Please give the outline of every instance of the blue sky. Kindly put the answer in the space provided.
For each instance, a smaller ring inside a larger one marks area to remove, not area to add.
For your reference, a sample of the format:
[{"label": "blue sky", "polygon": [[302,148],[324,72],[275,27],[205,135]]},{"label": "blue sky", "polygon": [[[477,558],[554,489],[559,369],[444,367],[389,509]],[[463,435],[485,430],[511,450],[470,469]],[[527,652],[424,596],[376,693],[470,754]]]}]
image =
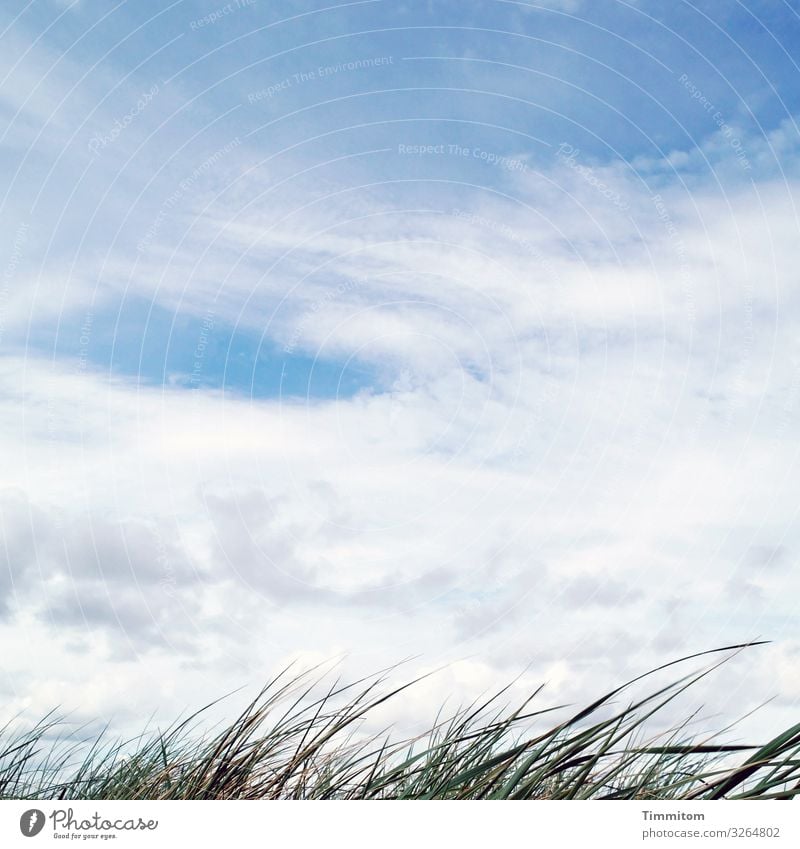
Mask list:
[{"label": "blue sky", "polygon": [[[226,210],[246,197],[247,210],[272,222],[272,208],[304,196],[313,214],[339,203],[411,203],[430,209],[432,192],[467,208],[475,197],[514,196],[521,177],[547,173],[561,144],[578,151],[583,167],[615,167],[621,179],[656,193],[662,185],[690,189],[697,178],[725,195],[716,174],[735,149],[718,150],[723,121],[748,167],[724,182],[771,176],[794,165],[783,156],[762,156],[753,164],[739,139],[762,139],[781,129],[796,111],[792,46],[798,22],[787,6],[777,29],[773,4],[728,5],[586,4],[485,3],[472,10],[445,3],[408,8],[368,2],[317,10],[313,5],[235,6],[119,4],[98,19],[90,4],[36,4],[20,11],[7,35],[13,42],[8,90],[25,89],[26,65],[40,48],[47,58],[22,111],[6,134],[12,215],[29,207],[31,185],[39,187],[30,212],[52,236],[46,243],[46,267],[73,265],[77,241],[82,265],[93,265],[84,299],[99,316],[87,354],[92,363],[153,378],[173,373],[173,362],[165,362],[165,328],[149,331],[155,343],[139,356],[141,329],[115,332],[116,323],[138,310],[134,260],[145,277],[158,272],[177,246],[178,258],[191,251],[201,236],[198,222],[185,222],[209,202]],[[243,257],[238,273],[254,286],[225,305],[250,366],[262,340],[262,311],[280,307],[258,278],[264,254]],[[84,304],[67,304],[57,314],[61,339],[84,321]],[[172,336],[168,345],[177,369],[195,344],[190,331]],[[308,370],[316,352],[301,345],[285,358],[290,372]],[[176,314],[178,329],[203,309],[186,291]],[[663,161],[716,142],[718,148],[676,169]],[[159,308],[173,309],[174,289],[155,297],[155,323],[162,324]],[[246,390],[254,383],[246,367],[226,379]],[[37,326],[28,342],[40,348],[54,331]],[[258,394],[277,392],[272,378],[256,381]],[[413,156],[397,152],[423,144],[437,152]],[[204,378],[223,382],[216,358]],[[344,192],[333,200],[314,201],[323,189]],[[215,305],[213,276],[206,273],[207,301]],[[337,383],[337,358],[322,368]],[[114,128],[128,116],[131,126],[112,139]],[[70,343],[56,345],[54,356],[70,356]],[[115,333],[115,362],[107,349],[109,333]],[[369,387],[375,369],[364,368],[363,386]],[[16,95],[5,101],[9,117],[18,103]],[[49,110],[41,127],[32,114]],[[26,32],[39,36],[28,50]],[[349,71],[347,62],[372,63]]]},{"label": "blue sky", "polygon": [[[0,151],[3,245],[0,291],[0,413],[5,435],[0,480],[0,632],[19,652],[0,676],[11,712],[63,704],[77,681],[86,691],[74,706],[87,715],[133,717],[253,681],[294,655],[309,662],[347,652],[353,674],[414,655],[420,669],[449,664],[420,704],[502,683],[530,662],[519,688],[548,679],[556,702],[673,656],[755,637],[771,637],[770,662],[779,680],[762,682],[785,711],[798,699],[795,562],[800,541],[795,494],[800,375],[797,221],[800,12],[797,2],[391,2],[78,2],[10,0],[0,12]],[[150,679],[154,671],[173,683],[131,705],[118,694]],[[76,656],[93,660],[88,679],[69,671]],[[747,701],[734,682],[726,693],[737,706]]]}]

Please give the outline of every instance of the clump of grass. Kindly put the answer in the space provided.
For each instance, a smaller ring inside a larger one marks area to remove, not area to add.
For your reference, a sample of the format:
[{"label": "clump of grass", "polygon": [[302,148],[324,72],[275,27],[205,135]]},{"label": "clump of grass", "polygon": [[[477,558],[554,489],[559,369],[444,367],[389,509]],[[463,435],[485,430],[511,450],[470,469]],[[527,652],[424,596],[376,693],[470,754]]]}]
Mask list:
[{"label": "clump of grass", "polygon": [[[199,722],[210,705],[163,732],[150,733],[131,741],[107,742],[105,731],[86,743],[64,733],[62,723],[51,713],[29,731],[13,734],[8,728],[0,730],[0,798],[90,799],[788,799],[800,794],[800,723],[762,745],[731,745],[691,736],[688,721],[649,740],[644,737],[648,721],[731,655],[750,644],[719,649],[674,661],[622,685],[557,723],[547,719],[557,708],[533,709],[540,688],[514,710],[497,707],[506,690],[435,721],[429,731],[412,739],[393,740],[391,731],[366,737],[359,734],[364,718],[390,699],[398,699],[415,681],[387,689],[387,672],[346,685],[336,682],[318,696],[319,669],[295,675],[289,668],[270,681],[234,721],[216,731],[201,731]],[[634,686],[649,676],[692,659],[721,653],[727,656],[698,672],[684,675],[644,697],[614,707]]]}]

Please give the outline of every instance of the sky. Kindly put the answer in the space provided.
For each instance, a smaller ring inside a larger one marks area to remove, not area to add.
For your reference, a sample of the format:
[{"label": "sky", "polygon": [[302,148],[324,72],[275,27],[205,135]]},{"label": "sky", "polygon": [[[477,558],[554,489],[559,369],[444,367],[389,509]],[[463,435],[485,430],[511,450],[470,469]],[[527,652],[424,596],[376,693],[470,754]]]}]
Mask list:
[{"label": "sky", "polygon": [[0,722],[61,707],[75,717],[133,729],[143,716],[172,715],[240,687],[257,687],[284,665],[336,661],[349,679],[403,661],[403,676],[439,669],[388,717],[399,725],[513,680],[518,695],[546,682],[544,699],[578,703],[677,656],[756,639],[772,641],[733,660],[701,696],[707,713],[733,719],[766,700],[764,728],[794,716],[800,700],[798,442],[800,407],[800,249],[797,202],[800,197],[800,5],[794,0],[604,0],[353,2],[6,0],[0,10],[0,647]]}]

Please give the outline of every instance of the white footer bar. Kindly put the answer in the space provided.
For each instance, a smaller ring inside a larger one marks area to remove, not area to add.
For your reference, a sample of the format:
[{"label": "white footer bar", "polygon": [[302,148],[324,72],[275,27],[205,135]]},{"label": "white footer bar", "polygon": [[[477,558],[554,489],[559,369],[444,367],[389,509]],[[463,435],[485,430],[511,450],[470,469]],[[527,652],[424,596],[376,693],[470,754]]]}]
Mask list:
[{"label": "white footer bar", "polygon": [[81,844],[173,849],[188,847],[312,847],[358,849],[493,849],[499,847],[581,847],[620,849],[631,847],[725,847],[788,849],[800,847],[800,800],[784,802],[660,802],[629,801],[435,802],[286,802],[259,801],[159,802],[64,802],[0,801],[0,847]]}]

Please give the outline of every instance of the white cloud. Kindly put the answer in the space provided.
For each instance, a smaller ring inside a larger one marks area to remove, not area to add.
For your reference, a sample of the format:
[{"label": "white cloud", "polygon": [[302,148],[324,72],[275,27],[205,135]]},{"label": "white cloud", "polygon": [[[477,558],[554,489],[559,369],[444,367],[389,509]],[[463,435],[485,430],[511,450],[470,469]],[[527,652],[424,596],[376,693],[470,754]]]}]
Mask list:
[{"label": "white cloud", "polygon": [[[327,359],[360,358],[379,370],[380,384],[349,399],[277,402],[206,391],[149,388],[95,374],[85,363],[50,362],[40,353],[6,349],[0,364],[3,555],[0,586],[7,595],[0,628],[11,640],[7,673],[13,704],[44,712],[55,702],[110,713],[131,688],[139,694],[129,717],[216,697],[223,688],[251,681],[296,652],[313,659],[348,649],[351,670],[367,671],[410,655],[424,655],[413,670],[456,659],[447,676],[419,692],[432,711],[446,690],[471,695],[536,662],[523,685],[549,678],[555,695],[577,697],[678,653],[757,636],[788,637],[796,581],[790,567],[797,555],[796,456],[788,440],[798,416],[797,294],[791,270],[797,266],[796,182],[734,182],[729,192],[693,173],[701,154],[678,150],[665,162],[638,163],[660,188],[656,193],[619,166],[593,166],[590,179],[556,161],[541,174],[512,177],[516,202],[490,189],[471,195],[443,189],[433,201],[414,184],[352,195],[312,174],[314,185],[261,194],[270,183],[259,174],[219,195],[252,156],[247,147],[199,183],[140,255],[134,247],[161,208],[162,195],[133,209],[111,251],[50,255],[8,295],[3,328],[19,341],[40,322],[115,309],[122,293],[197,316],[204,312]],[[51,117],[59,90],[29,104],[31,122]],[[785,685],[794,650],[788,642],[769,653]],[[713,138],[701,153],[730,169],[730,150]],[[747,551],[781,550],[782,557],[752,564]],[[774,132],[773,147],[786,151],[791,127]],[[135,126],[117,149],[126,155],[140,137]],[[626,208],[603,197],[597,185],[613,186]],[[170,684],[157,695],[146,686],[154,675]],[[744,707],[749,695],[730,690],[729,699]],[[749,139],[756,165],[767,154]]]}]

